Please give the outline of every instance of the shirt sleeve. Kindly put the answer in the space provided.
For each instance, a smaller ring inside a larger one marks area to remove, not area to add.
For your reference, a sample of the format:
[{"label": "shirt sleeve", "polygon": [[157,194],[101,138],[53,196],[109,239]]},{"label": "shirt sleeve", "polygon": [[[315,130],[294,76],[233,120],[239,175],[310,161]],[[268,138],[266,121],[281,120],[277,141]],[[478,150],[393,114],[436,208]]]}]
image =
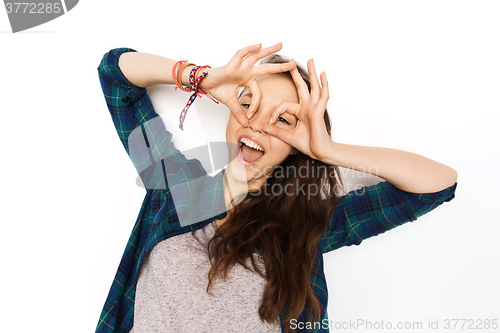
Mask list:
[{"label": "shirt sleeve", "polygon": [[183,171],[189,163],[190,176],[194,178],[201,176],[206,173],[198,159],[187,160],[183,154],[173,146],[171,132],[167,131],[162,119],[156,112],[146,89],[132,84],[124,75],[118,65],[120,55],[126,52],[138,52],[130,48],[115,48],[104,54],[98,68],[98,73],[101,86],[113,123],[121,142],[134,165],[146,189],[166,189],[166,176],[169,175],[169,181],[178,183],[188,177]]},{"label": "shirt sleeve", "polygon": [[363,240],[383,233],[405,223],[414,221],[419,217],[433,210],[443,203],[451,201],[454,197],[457,183],[441,191],[430,193],[417,193],[407,192],[399,189],[387,181],[383,181],[378,184],[351,191],[344,196],[338,197],[337,207],[328,225],[327,230],[321,239],[321,249],[326,253],[344,246],[360,245]]},{"label": "shirt sleeve", "polygon": [[145,122],[158,116],[154,110],[147,94],[146,88],[135,86],[125,77],[118,66],[118,62],[120,55],[126,52],[138,52],[130,48],[115,48],[104,54],[98,68],[98,73],[101,86],[111,117],[120,139],[127,153],[129,153],[129,145],[128,140],[131,132]]}]

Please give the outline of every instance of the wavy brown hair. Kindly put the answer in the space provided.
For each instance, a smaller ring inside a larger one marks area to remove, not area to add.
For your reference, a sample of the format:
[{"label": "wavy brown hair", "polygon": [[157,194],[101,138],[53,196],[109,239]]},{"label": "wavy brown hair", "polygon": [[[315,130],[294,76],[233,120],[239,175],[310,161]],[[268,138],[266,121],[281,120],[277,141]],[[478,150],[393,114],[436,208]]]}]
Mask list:
[{"label": "wavy brown hair", "polygon": [[[299,152],[294,155],[289,155],[273,172],[266,180],[259,191],[249,192],[245,198],[233,199],[233,201],[240,202],[226,220],[216,231],[208,246],[211,265],[208,275],[209,282],[207,288],[208,293],[216,276],[226,280],[229,270],[237,263],[250,270],[245,261],[250,259],[255,272],[265,279],[266,283],[259,311],[260,320],[271,323],[276,322],[283,311],[285,317],[286,332],[292,332],[290,325],[286,325],[292,319],[297,319],[307,304],[309,321],[319,321],[322,309],[310,283],[310,276],[317,251],[320,238],[326,230],[328,221],[333,214],[337,204],[337,190],[339,186],[343,188],[342,180],[337,166],[327,164]],[[261,63],[284,63],[289,61],[281,55],[274,54],[262,60]],[[300,74],[311,92],[309,75],[302,66],[297,65]],[[253,255],[256,251],[262,259],[265,269],[265,273],[260,270]],[[324,119],[327,131],[331,137],[331,126],[328,112],[324,112]],[[287,193],[275,193],[277,188],[287,189]],[[303,170],[307,169],[306,176],[301,172],[290,172],[290,170]],[[289,71],[277,75],[285,75],[293,80]],[[316,193],[311,195],[313,187]]]}]

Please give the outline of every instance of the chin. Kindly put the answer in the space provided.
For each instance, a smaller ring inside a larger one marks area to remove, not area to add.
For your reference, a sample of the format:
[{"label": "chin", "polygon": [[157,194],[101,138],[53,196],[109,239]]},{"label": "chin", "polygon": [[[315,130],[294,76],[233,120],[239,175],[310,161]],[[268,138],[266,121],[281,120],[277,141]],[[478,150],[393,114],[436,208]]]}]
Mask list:
[{"label": "chin", "polygon": [[239,162],[237,158],[234,158],[228,165],[226,172],[230,173],[233,179],[239,182],[246,183],[250,182],[253,178],[252,173],[249,169]]}]

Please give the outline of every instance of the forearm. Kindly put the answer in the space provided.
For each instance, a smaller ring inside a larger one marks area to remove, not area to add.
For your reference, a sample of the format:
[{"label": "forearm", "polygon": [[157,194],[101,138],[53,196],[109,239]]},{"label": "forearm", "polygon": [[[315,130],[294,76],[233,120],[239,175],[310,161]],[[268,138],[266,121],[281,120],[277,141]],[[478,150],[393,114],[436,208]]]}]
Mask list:
[{"label": "forearm", "polygon": [[417,154],[411,152],[389,148],[361,146],[337,143],[332,140],[328,156],[322,159],[323,162],[358,171],[372,174],[382,178],[388,181],[398,188],[407,192],[420,193],[428,193],[440,191],[454,184],[457,179],[457,172],[451,167]]},{"label": "forearm", "polygon": [[[175,83],[172,77],[172,68],[177,61],[162,56],[140,52],[126,52],[120,56],[118,64],[125,77],[133,84],[139,87],[146,87],[157,84],[175,84]],[[189,72],[194,66],[190,65],[183,71],[182,78],[182,83],[189,87]]]}]

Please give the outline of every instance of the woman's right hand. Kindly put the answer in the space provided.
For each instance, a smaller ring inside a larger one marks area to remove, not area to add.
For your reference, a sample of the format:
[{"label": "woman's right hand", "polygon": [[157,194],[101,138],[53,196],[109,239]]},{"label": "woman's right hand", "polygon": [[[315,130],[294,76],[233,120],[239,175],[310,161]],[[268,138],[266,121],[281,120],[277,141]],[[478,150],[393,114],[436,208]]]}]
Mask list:
[{"label": "woman's right hand", "polygon": [[[207,76],[200,82],[200,88],[227,106],[239,122],[244,126],[248,126],[248,120],[253,113],[258,109],[262,95],[255,79],[260,76],[289,71],[296,67],[295,61],[291,60],[290,62],[282,64],[266,64],[254,66],[257,61],[282,49],[282,42],[269,47],[261,49],[262,43],[240,49],[236,53],[226,65],[214,68],[203,69],[202,72],[208,72]],[[238,101],[238,92],[243,87],[248,87],[252,95],[251,104],[248,110],[248,116]]]}]

